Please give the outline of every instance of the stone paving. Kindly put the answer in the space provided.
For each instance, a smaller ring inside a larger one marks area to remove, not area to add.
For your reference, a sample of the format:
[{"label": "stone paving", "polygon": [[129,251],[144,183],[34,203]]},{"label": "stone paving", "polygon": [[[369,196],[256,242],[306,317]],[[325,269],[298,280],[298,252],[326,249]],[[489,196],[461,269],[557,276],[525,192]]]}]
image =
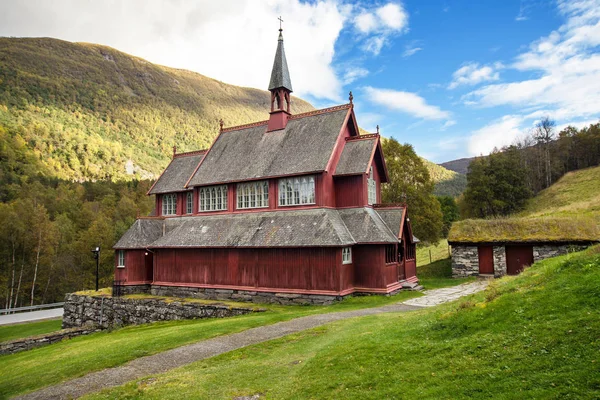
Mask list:
[{"label": "stone paving", "polygon": [[348,311],[313,315],[250,329],[234,334],[220,336],[152,355],[135,359],[121,366],[99,371],[27,394],[17,398],[24,399],[70,399],[111,387],[122,385],[130,381],[142,378],[148,375],[162,373],[201,360],[241,348],[281,337],[336,321],[349,318],[393,312],[407,312],[455,300],[460,297],[475,293],[484,289],[487,283],[478,281],[449,288],[424,291],[424,296],[401,303],[390,304],[385,306]]},{"label": "stone paving", "polygon": [[423,292],[424,296],[406,301],[402,304],[420,307],[430,307],[456,300],[461,297],[476,293],[486,288],[488,283],[487,280],[482,280],[474,282],[467,283],[447,288],[428,290]]}]

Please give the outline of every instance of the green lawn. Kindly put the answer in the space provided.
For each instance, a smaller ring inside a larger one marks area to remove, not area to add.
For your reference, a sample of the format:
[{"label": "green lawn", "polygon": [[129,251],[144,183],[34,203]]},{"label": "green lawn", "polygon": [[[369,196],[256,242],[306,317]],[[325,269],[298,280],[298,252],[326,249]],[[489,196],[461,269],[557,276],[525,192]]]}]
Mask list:
[{"label": "green lawn", "polygon": [[[442,239],[439,243],[435,245],[423,246],[417,246],[417,252],[416,256],[417,262],[417,266],[426,265],[439,260],[445,259],[450,257],[448,249],[448,243],[446,239]],[[430,251],[431,253],[431,262],[430,259]]]},{"label": "green lawn", "polygon": [[41,334],[53,332],[61,329],[62,319],[54,319],[52,320],[47,320],[43,321],[26,323],[4,326],[0,326],[0,342],[2,342]]},{"label": "green lawn", "polygon": [[539,262],[520,275],[497,280],[484,292],[456,302],[412,313],[384,314],[341,321],[318,328],[228,353],[153,377],[147,378],[89,397],[95,399],[134,398],[161,399],[226,399],[257,394],[269,399],[385,399],[390,398],[451,399],[471,398],[482,399],[585,398],[596,399],[600,396],[600,247],[590,251]]},{"label": "green lawn", "polygon": [[417,267],[417,275],[420,281],[420,283],[426,290],[452,286],[476,280],[476,277],[462,278],[452,278],[451,258],[447,258],[442,260],[436,261],[430,264]]},{"label": "green lawn", "polygon": [[352,297],[330,306],[283,306],[263,305],[270,311],[231,318],[162,322],[145,325],[127,327],[110,332],[102,332],[69,340],[24,352],[0,357],[0,398],[17,395],[106,368],[121,365],[133,359],[224,334],[234,333],[247,329],[312,314],[342,311],[383,305],[406,300],[421,295],[416,292],[402,292],[394,296],[362,296]]}]

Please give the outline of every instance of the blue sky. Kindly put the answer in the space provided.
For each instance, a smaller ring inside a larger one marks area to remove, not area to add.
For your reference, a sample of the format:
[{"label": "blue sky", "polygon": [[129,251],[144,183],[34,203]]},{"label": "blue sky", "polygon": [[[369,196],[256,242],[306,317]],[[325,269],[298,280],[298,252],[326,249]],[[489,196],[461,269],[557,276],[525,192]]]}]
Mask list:
[{"label": "blue sky", "polygon": [[347,102],[348,91],[352,89],[359,125],[372,132],[379,123],[382,134],[414,145],[419,155],[437,162],[487,153],[494,148],[509,144],[529,131],[540,117],[547,115],[556,120],[559,128],[568,124],[579,126],[597,122],[600,117],[600,0],[525,0],[481,1],[423,0],[349,2],[344,0],[227,0],[215,1],[147,0],[88,2],[76,0],[20,0],[0,3],[0,36],[50,36],[72,41],[101,43],[164,65],[189,69],[229,83],[266,89],[275,50],[279,15],[283,15],[285,44],[295,94],[321,107]]}]

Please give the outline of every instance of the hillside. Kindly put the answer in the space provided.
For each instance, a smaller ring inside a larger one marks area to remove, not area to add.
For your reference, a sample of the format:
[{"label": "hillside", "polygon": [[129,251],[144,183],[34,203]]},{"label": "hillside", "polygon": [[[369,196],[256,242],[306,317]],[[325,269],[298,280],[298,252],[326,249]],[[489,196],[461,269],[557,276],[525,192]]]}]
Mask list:
[{"label": "hillside", "polygon": [[465,190],[467,182],[466,175],[451,170],[422,158],[428,170],[431,177],[435,184],[434,194],[439,196],[444,195],[455,197],[459,196]]},{"label": "hillside", "polygon": [[[41,161],[44,175],[73,180],[152,178],[166,166],[172,152],[172,146],[177,144],[178,152],[208,147],[217,133],[220,119],[224,120],[226,127],[265,119],[270,105],[269,95],[266,91],[229,85],[193,72],[156,65],[105,46],[83,43],[74,43],[48,38],[31,39],[11,38],[0,38],[0,140],[8,142],[7,136],[26,143],[35,158]],[[294,97],[292,109],[295,113],[313,110],[311,104]]]},{"label": "hillside", "polygon": [[441,166],[449,170],[462,174],[467,174],[469,165],[474,158],[460,158],[462,159],[453,160],[439,164]]},{"label": "hillside", "polygon": [[559,180],[551,186],[541,192],[534,198],[529,200],[524,211],[518,214],[520,216],[533,217],[550,216],[580,216],[584,215],[600,217],[600,166],[570,172],[566,174]]},{"label": "hillside", "polygon": [[525,210],[509,217],[493,219],[471,219],[455,222],[450,230],[449,241],[493,242],[505,240],[538,241],[544,240],[565,241],[600,240],[600,166],[569,172],[555,183],[528,201]]}]

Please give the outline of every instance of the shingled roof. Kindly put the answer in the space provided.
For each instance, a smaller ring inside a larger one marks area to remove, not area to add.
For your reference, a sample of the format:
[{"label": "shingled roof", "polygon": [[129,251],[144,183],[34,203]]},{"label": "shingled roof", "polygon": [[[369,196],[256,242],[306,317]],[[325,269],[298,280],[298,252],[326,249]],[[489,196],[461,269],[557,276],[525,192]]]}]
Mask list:
[{"label": "shingled roof", "polygon": [[141,219],[136,221],[113,248],[120,249],[199,247],[301,247],[346,246],[361,243],[397,243],[398,239],[377,212],[370,207],[338,210],[330,209],[312,209],[306,210],[198,216],[191,216],[161,219]]},{"label": "shingled roof", "polygon": [[395,207],[393,208],[380,208],[376,209],[377,213],[390,229],[391,229],[395,236],[399,238],[401,235],[400,230],[404,216],[405,209],[402,207]]},{"label": "shingled roof", "polygon": [[370,138],[347,141],[344,146],[341,156],[336,168],[334,175],[338,176],[343,175],[349,175],[362,174],[366,173],[370,161],[378,141],[378,137],[372,137]]},{"label": "shingled roof", "polygon": [[220,134],[205,156],[199,167],[187,185],[196,186],[250,180],[277,176],[294,175],[321,171],[325,170],[343,125],[351,109],[350,104],[292,116],[284,129],[266,133],[266,122],[230,130],[226,129]]},{"label": "shingled roof", "polygon": [[175,156],[148,193],[149,194],[158,194],[182,191],[187,190],[185,186],[190,177],[204,156],[206,150],[193,152],[175,155]]},{"label": "shingled roof", "polygon": [[291,92],[293,91],[292,88],[291,81],[284,49],[282,30],[280,29],[278,44],[274,61],[268,90],[276,89],[282,87],[287,89]]}]

